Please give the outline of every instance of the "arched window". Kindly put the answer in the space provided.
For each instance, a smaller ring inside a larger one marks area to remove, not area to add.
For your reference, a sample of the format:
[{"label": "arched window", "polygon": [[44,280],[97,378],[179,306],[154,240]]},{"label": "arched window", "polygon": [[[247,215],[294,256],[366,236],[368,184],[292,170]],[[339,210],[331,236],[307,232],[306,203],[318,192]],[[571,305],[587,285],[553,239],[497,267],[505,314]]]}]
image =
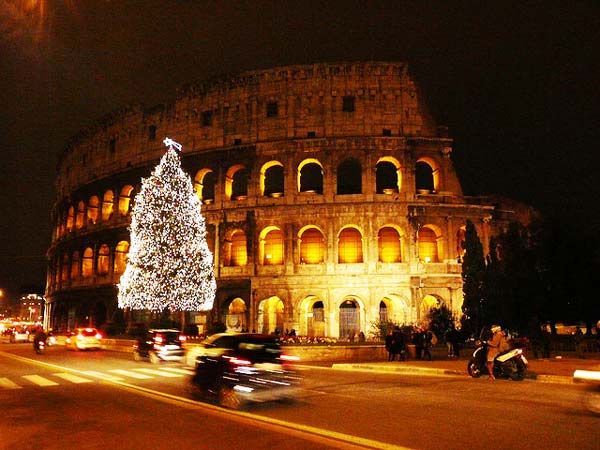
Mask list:
[{"label": "arched window", "polygon": [[239,200],[246,199],[248,194],[247,187],[248,189],[248,171],[243,165],[234,165],[227,171],[225,188],[227,200]]},{"label": "arched window", "polygon": [[243,266],[247,264],[247,246],[245,233],[241,230],[234,230],[228,239],[226,239],[224,247],[224,266]]},{"label": "arched window", "polygon": [[97,269],[98,275],[107,275],[109,272],[109,266],[110,250],[107,244],[102,244],[99,250],[98,255],[98,262]]},{"label": "arched window", "polygon": [[389,321],[389,317],[388,310],[386,303],[384,301],[380,301],[379,308],[379,319],[380,323],[386,323]]},{"label": "arched window", "polygon": [[456,239],[456,244],[457,260],[459,263],[462,262],[462,258],[463,258],[466,251],[466,250],[463,246],[465,240],[466,228],[464,225],[457,230]]},{"label": "arched window", "polygon": [[82,274],[84,278],[92,277],[93,273],[93,260],[94,256],[92,248],[89,247],[84,250],[82,262]]},{"label": "arched window", "polygon": [[67,221],[67,222],[66,229],[67,227],[67,232],[73,232],[75,211],[73,206],[70,206],[68,210]]},{"label": "arched window", "polygon": [[77,229],[79,229],[83,228],[84,224],[85,214],[85,204],[83,201],[79,201],[77,210],[76,221],[75,225]]},{"label": "arched window", "polygon": [[121,216],[127,216],[130,212],[131,198],[131,194],[134,188],[130,185],[125,185],[121,190],[119,197],[119,204],[118,208]]},{"label": "arched window", "polygon": [[202,169],[197,172],[194,181],[194,187],[196,191],[198,197],[203,203],[208,204],[214,202],[215,196],[216,175],[212,170],[208,169]]},{"label": "arched window", "polygon": [[281,230],[274,228],[266,232],[260,243],[262,248],[262,265],[276,265],[283,264],[284,245],[283,236]]},{"label": "arched window", "polygon": [[228,331],[240,331],[246,328],[246,305],[244,301],[240,298],[236,298],[229,304],[225,321],[226,325]]},{"label": "arched window", "polygon": [[324,262],[325,247],[323,234],[319,229],[312,227],[304,230],[301,234],[299,239],[300,255],[300,263],[307,264],[318,264]]},{"label": "arched window", "polygon": [[338,166],[337,173],[337,195],[356,194],[362,194],[362,170],[360,162],[355,159],[347,159]]},{"label": "arched window", "polygon": [[349,227],[342,230],[339,235],[338,246],[338,262],[343,264],[356,263],[363,263],[362,237],[361,234],[357,228]]},{"label": "arched window", "polygon": [[380,194],[383,193],[392,193],[400,191],[400,179],[399,164],[394,158],[383,158],[376,164],[376,193]]},{"label": "arched window", "polygon": [[114,273],[120,275],[125,271],[127,260],[127,256],[129,249],[129,243],[126,241],[120,241],[117,245],[115,249],[114,268]]},{"label": "arched window", "polygon": [[308,335],[313,336],[325,336],[325,318],[324,305],[322,301],[319,300],[314,302],[311,308],[307,322],[307,329]]},{"label": "arched window", "polygon": [[426,191],[430,192],[434,191],[434,187],[433,172],[432,167],[428,163],[421,161],[416,163],[415,178],[417,192],[422,191]]},{"label": "arched window", "polygon": [[323,170],[320,164],[317,160],[305,160],[300,165],[298,171],[298,192],[307,192],[321,194],[323,193]]},{"label": "arched window", "polygon": [[99,211],[99,198],[95,195],[90,197],[88,204],[87,213],[88,223],[96,224],[98,219]]},{"label": "arched window", "polygon": [[359,307],[354,299],[348,298],[341,303],[339,310],[339,329],[340,331],[339,338],[346,338],[357,335],[360,329],[359,320]]},{"label": "arched window", "polygon": [[263,166],[261,170],[260,183],[261,194],[264,196],[268,196],[279,197],[284,195],[284,172],[283,165],[277,161],[270,161]]},{"label": "arched window", "polygon": [[113,211],[114,195],[112,190],[107,190],[104,195],[102,205],[102,221],[105,222],[111,218]]},{"label": "arched window", "polygon": [[63,256],[61,268],[61,280],[64,282],[69,280],[70,271],[69,262],[69,256],[68,254],[64,254]]},{"label": "arched window", "polygon": [[79,252],[75,251],[73,254],[71,264],[71,280],[75,280],[80,277],[80,264],[81,264]]},{"label": "arched window", "polygon": [[394,227],[384,227],[379,230],[378,237],[379,261],[386,263],[396,263],[401,262],[401,238],[399,233]]},{"label": "arched window", "polygon": [[438,257],[437,237],[435,232],[431,228],[427,227],[421,227],[418,232],[418,244],[419,260],[426,262],[439,262]]}]

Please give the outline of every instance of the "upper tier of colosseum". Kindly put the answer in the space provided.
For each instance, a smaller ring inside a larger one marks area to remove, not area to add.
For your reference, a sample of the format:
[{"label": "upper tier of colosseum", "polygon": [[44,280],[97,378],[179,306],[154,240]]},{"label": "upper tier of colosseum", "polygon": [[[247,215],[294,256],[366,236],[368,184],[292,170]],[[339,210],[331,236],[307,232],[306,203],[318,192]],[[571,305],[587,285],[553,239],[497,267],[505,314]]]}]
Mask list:
[{"label": "upper tier of colosseum", "polygon": [[274,142],[354,137],[396,137],[399,147],[407,139],[429,139],[445,141],[449,150],[451,141],[439,130],[428,111],[419,89],[411,75],[407,64],[399,62],[348,62],[297,65],[245,72],[234,76],[223,76],[198,84],[182,87],[175,93],[173,102],[149,108],[136,105],[113,112],[71,139],[58,163],[57,191],[59,199],[81,186],[114,173],[155,163],[164,152],[163,138],[167,135],[182,144],[186,154],[191,154],[248,145],[260,146],[262,142],[271,148]]}]

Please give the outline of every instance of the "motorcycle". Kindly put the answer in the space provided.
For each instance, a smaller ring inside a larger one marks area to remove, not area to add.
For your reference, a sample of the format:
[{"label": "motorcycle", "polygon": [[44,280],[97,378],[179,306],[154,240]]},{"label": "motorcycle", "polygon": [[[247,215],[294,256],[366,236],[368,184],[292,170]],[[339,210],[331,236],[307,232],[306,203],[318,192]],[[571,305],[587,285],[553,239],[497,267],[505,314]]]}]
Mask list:
[{"label": "motorcycle", "polygon": [[37,354],[41,354],[44,352],[46,344],[44,340],[40,339],[41,340],[36,340],[34,343],[34,349]]},{"label": "motorcycle", "polygon": [[[520,381],[524,379],[527,371],[528,362],[525,356],[522,348],[514,348],[514,349],[501,353],[494,359],[493,368],[493,375],[497,378],[509,378],[515,381]],[[487,361],[487,341],[482,341],[480,345],[475,350],[472,357],[468,363],[467,370],[470,376],[474,378],[478,378],[484,374],[488,374]]]},{"label": "motorcycle", "polygon": [[573,379],[577,382],[582,382],[586,384],[586,388],[583,401],[586,408],[591,412],[600,416],[600,371],[586,370],[576,370],[573,375]]}]

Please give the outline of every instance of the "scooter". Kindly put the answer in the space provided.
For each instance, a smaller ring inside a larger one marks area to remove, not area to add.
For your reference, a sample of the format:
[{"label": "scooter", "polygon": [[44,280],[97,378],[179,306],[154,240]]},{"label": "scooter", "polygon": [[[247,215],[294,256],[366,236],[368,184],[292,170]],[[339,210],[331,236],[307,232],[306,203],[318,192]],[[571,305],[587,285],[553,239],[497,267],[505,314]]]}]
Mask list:
[{"label": "scooter", "polygon": [[600,415],[600,371],[582,370],[576,370],[573,375],[574,381],[586,383],[586,388],[583,401],[586,408],[591,412],[597,415]]},{"label": "scooter", "polygon": [[[515,381],[520,381],[524,379],[527,372],[528,361],[525,356],[522,348],[516,348],[500,354],[495,358],[493,366],[493,375],[497,378],[509,378]],[[488,374],[487,361],[487,341],[482,341],[480,345],[475,350],[472,357],[468,363],[467,370],[470,376],[477,378],[484,374]]]}]

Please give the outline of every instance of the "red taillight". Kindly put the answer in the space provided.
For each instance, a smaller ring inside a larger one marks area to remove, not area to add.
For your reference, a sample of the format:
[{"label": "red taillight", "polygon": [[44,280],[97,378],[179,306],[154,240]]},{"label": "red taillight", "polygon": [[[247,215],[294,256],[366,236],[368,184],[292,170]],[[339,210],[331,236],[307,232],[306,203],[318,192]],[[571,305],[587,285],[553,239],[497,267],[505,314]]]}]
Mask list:
[{"label": "red taillight", "polygon": [[155,338],[155,343],[158,344],[162,344],[163,342],[163,337],[161,335],[157,335]]},{"label": "red taillight", "polygon": [[98,340],[102,339],[102,335],[99,333],[98,332],[95,336]]},{"label": "red taillight", "polygon": [[519,349],[516,350],[516,352],[518,355],[522,355],[523,354],[523,350],[519,348]]},{"label": "red taillight", "polygon": [[185,335],[179,335],[179,339],[182,343],[186,342],[187,338]]}]

